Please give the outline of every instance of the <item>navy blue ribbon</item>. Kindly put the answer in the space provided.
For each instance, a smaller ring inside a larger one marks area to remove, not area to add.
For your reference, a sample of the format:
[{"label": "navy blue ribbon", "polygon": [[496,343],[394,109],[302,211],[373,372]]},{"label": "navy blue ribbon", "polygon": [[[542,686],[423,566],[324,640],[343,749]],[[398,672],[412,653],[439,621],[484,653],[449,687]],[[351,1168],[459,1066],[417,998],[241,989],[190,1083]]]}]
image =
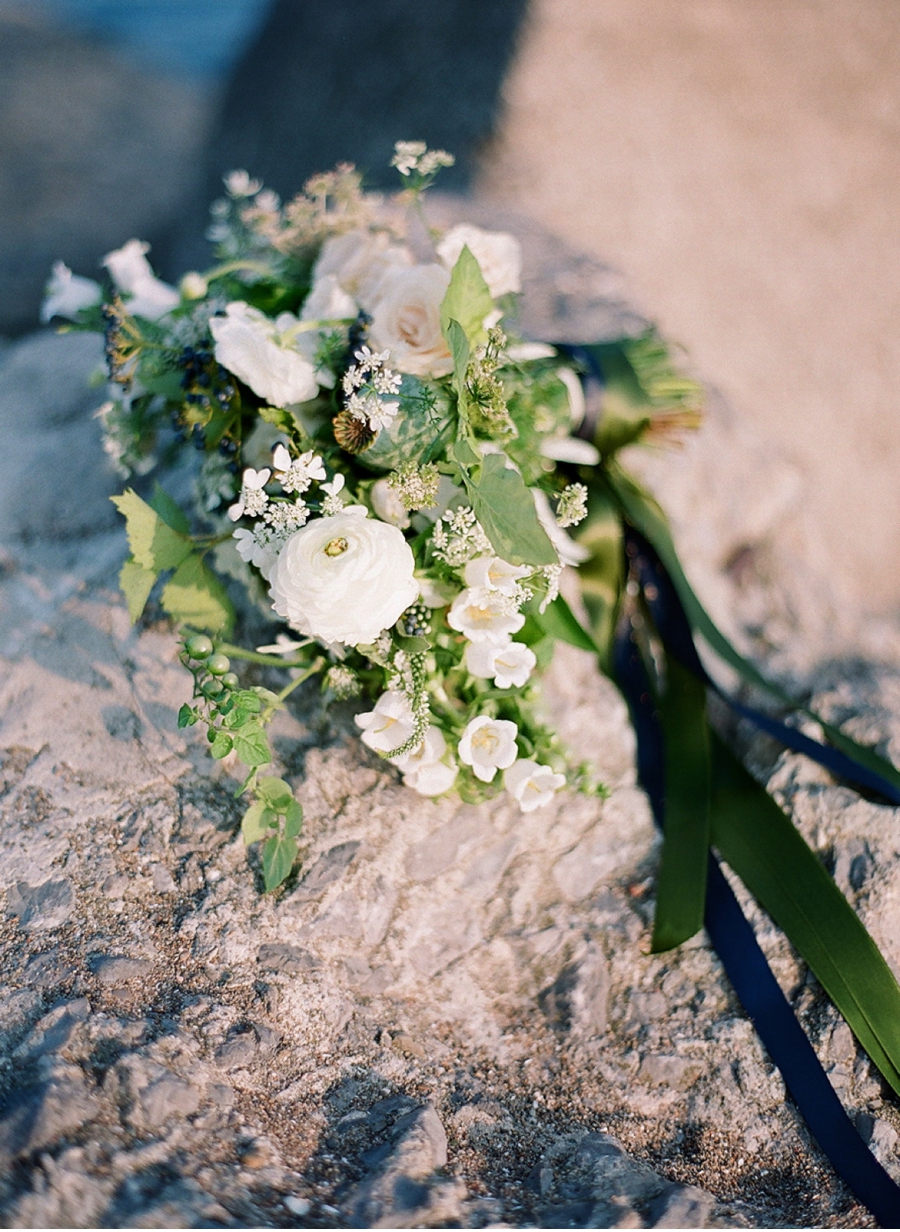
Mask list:
[{"label": "navy blue ribbon", "polygon": [[[710,851],[704,923],[710,939],[737,994],[817,1142],[848,1187],[884,1228],[900,1227],[900,1189],[869,1151],[838,1099],[812,1047],[775,978],[714,854]],[[638,780],[647,794],[657,826],[664,829],[665,799],[663,735],[650,683],[630,619],[624,618],[616,634],[613,657],[614,674],[628,705],[636,736]],[[667,650],[722,695],[705,672],[694,645],[689,622],[673,585],[651,547],[628,527],[626,541],[630,563],[637,569],[650,613]],[[842,754],[830,764],[821,758],[821,752],[836,753],[780,723],[727,700],[734,708],[774,735],[793,748],[807,753],[806,744],[814,745],[821,763],[896,800],[898,794],[891,784],[866,770],[864,781],[856,764]]]}]

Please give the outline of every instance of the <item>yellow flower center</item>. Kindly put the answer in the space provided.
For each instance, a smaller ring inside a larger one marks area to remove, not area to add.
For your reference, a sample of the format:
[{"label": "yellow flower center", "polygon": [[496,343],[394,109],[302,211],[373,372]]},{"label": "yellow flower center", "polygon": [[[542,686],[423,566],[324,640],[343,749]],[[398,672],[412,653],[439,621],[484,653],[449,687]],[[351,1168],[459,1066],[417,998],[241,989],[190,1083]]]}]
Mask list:
[{"label": "yellow flower center", "polygon": [[344,536],[339,536],[329,541],[325,546],[323,550],[326,555],[330,557],[337,557],[346,551],[349,545],[347,540]]}]

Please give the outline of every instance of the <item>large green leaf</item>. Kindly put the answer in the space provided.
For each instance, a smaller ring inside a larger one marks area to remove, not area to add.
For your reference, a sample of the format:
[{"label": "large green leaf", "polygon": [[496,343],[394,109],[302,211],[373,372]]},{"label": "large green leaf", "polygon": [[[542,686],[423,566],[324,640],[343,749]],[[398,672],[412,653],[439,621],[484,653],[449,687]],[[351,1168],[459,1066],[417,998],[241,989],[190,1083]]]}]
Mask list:
[{"label": "large green leaf", "polygon": [[190,534],[190,524],[187,516],[176,502],[157,482],[150,502],[151,508],[176,532],[186,535]]},{"label": "large green leaf", "polygon": [[272,761],[272,756],[264,730],[258,724],[248,723],[243,727],[234,732],[234,748],[240,760],[250,767],[265,765]]},{"label": "large green leaf", "polygon": [[453,345],[449,332],[449,323],[454,319],[461,326],[470,344],[474,345],[484,337],[483,319],[494,309],[493,300],[477,261],[468,246],[464,246],[452,271],[449,286],[440,307],[440,319],[442,332],[452,350]]},{"label": "large green leaf", "polygon": [[529,604],[526,611],[546,636],[565,642],[585,651],[600,655],[600,649],[588,631],[584,629],[575,616],[565,599],[560,595],[544,609],[543,613],[539,612],[536,600]]},{"label": "large green leaf", "polygon": [[518,471],[507,467],[505,457],[500,454],[488,454],[483,459],[478,480],[474,479],[472,473],[463,470],[463,479],[475,514],[499,557],[513,564],[539,566],[557,564],[558,556],[546,532],[539,521],[532,496]]},{"label": "large green leaf", "polygon": [[794,945],[894,1091],[900,1094],[900,989],[876,945],[814,853],[781,810],[718,737],[713,735],[712,841],[723,857]]},{"label": "large green leaf", "polygon": [[654,547],[676,588],[692,628],[701,634],[712,649],[748,682],[765,691],[785,707],[802,712],[820,724],[827,740],[849,757],[881,776],[900,790],[900,771],[874,750],[855,741],[808,707],[800,705],[778,686],[769,680],[734,648],[713,622],[694,593],[682,569],[665,515],[657,503],[617,466],[609,466],[606,476],[628,519]]},{"label": "large green leaf", "polygon": [[286,879],[290,872],[299,850],[296,839],[288,834],[273,836],[266,841],[263,848],[263,871],[265,888],[267,892],[274,890]]},{"label": "large green leaf", "polygon": [[233,618],[233,609],[221,583],[203,562],[199,555],[192,554],[180,564],[163,590],[162,603],[166,611],[176,620],[197,628],[218,632],[230,628]]},{"label": "large green leaf", "polygon": [[575,535],[579,544],[590,551],[591,557],[579,566],[578,572],[582,597],[586,606],[602,669],[610,673],[612,645],[624,577],[622,541],[622,522],[619,508],[596,472],[589,486],[588,516]]},{"label": "large green leaf", "polygon": [[710,756],[705,685],[675,660],[667,655],[665,690],[659,702],[665,750],[665,821],[652,944],[653,952],[671,949],[690,938],[703,927],[710,834]]},{"label": "large green leaf", "polygon": [[191,552],[191,544],[188,538],[174,529],[148,504],[130,488],[123,493],[111,498],[119,511],[126,518],[126,531],[134,560],[146,570],[158,573],[164,570],[177,568]]},{"label": "large green leaf", "polygon": [[244,841],[247,846],[257,841],[269,837],[278,821],[278,815],[262,798],[253,802],[246,811],[242,819],[241,828]]},{"label": "large green leaf", "polygon": [[123,564],[119,577],[119,582],[126,599],[130,618],[133,624],[137,621],[143,611],[150,593],[157,577],[155,572],[147,569],[132,558]]}]

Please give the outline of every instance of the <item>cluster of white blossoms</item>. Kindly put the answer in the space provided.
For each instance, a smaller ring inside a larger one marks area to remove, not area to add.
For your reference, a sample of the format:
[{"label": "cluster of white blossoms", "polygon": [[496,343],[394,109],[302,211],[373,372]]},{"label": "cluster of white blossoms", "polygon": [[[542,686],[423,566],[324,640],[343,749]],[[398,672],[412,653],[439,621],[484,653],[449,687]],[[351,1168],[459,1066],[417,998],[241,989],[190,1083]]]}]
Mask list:
[{"label": "cluster of white blossoms", "polygon": [[453,155],[444,150],[429,150],[425,142],[419,141],[400,141],[395,144],[395,150],[390,165],[396,168],[405,179],[414,175],[424,179],[433,177],[440,169],[454,165],[455,159]]},{"label": "cluster of white blossoms", "polygon": [[[309,450],[294,459],[282,443],[274,447],[272,468],[245,468],[237,501],[228,508],[228,516],[233,522],[245,517],[259,519],[253,528],[239,527],[234,532],[235,546],[242,559],[258,568],[267,581],[281,551],[292,535],[304,526],[312,513],[302,495],[316,481],[325,492],[323,507],[343,488],[344,478],[340,474],[329,484],[324,483],[327,476],[321,457]],[[274,470],[274,478],[287,496],[293,495],[295,499],[271,498],[265,489],[272,479]],[[338,499],[340,508],[344,504]]]},{"label": "cluster of white blossoms", "polygon": [[345,408],[353,417],[376,432],[390,425],[398,413],[400,404],[395,400],[401,389],[402,376],[388,368],[390,351],[374,352],[366,345],[355,352],[356,363],[349,367],[343,378],[342,387],[345,398]]}]

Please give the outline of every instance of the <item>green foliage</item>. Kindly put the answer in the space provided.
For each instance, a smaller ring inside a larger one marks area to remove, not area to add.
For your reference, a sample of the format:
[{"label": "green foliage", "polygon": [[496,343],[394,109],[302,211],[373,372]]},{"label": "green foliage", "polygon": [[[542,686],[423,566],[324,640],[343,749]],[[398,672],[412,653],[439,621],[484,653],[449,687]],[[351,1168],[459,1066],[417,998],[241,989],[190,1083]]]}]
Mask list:
[{"label": "green foliage", "polygon": [[294,798],[290,786],[281,778],[265,776],[258,779],[256,786],[256,798],[244,815],[242,822],[242,834],[247,845],[260,841],[264,842],[262,853],[264,883],[267,892],[276,889],[289,875],[299,850],[297,839],[302,827],[303,814],[301,806]]},{"label": "green foliage", "polygon": [[119,582],[126,599],[131,623],[136,623],[143,611],[157,577],[155,572],[146,568],[133,559],[129,559],[124,562],[119,575]]},{"label": "green foliage", "polygon": [[123,493],[111,498],[119,511],[126,518],[126,530],[133,560],[144,569],[157,575],[164,570],[177,568],[191,552],[191,542],[185,534],[173,528],[153,507],[143,500],[130,488]]},{"label": "green foliage", "polygon": [[477,260],[468,247],[464,246],[451,274],[450,283],[441,305],[440,312],[441,329],[456,360],[457,353],[451,338],[450,325],[453,320],[459,324],[471,347],[485,338],[484,320],[495,306]]},{"label": "green foliage", "polygon": [[498,556],[513,564],[539,566],[557,564],[558,556],[546,532],[540,524],[531,493],[518,472],[506,466],[506,459],[500,454],[487,454],[480,463],[480,474],[476,479],[468,469],[463,471],[463,480],[475,514]]},{"label": "green foliage", "polygon": [[177,621],[215,632],[227,631],[233,622],[233,608],[221,583],[198,554],[191,554],[180,564],[162,592],[162,603],[167,613]]}]

